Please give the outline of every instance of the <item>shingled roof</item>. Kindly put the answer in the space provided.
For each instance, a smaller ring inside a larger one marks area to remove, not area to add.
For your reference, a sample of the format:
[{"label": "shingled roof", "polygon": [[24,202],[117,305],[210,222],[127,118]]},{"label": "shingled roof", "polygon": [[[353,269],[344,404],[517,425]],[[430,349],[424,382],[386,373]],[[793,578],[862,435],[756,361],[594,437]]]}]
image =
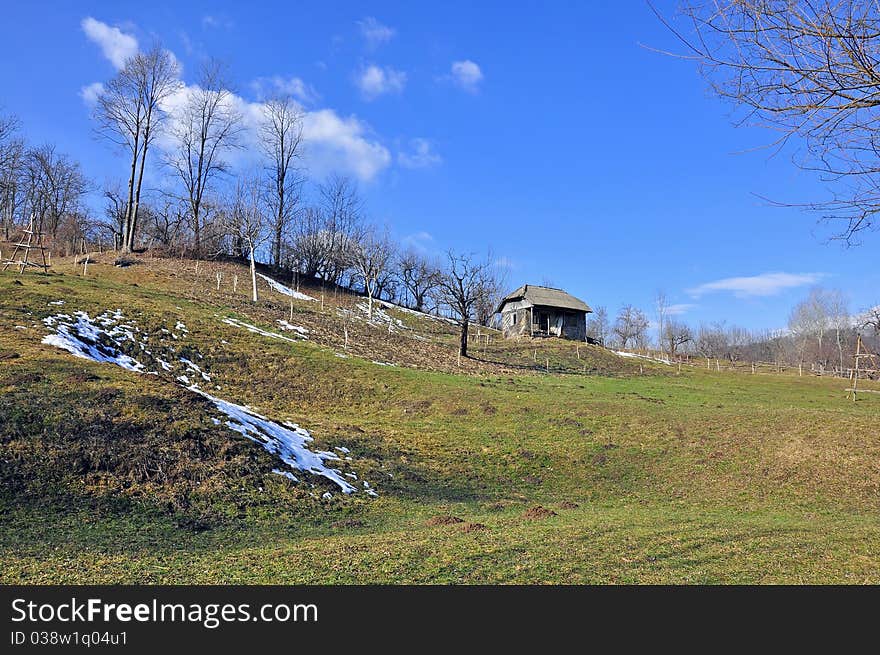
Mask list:
[{"label": "shingled roof", "polygon": [[504,305],[508,302],[524,300],[533,305],[561,308],[586,312],[592,312],[591,308],[581,300],[560,289],[526,284],[520,287],[502,299],[496,311],[500,313]]}]

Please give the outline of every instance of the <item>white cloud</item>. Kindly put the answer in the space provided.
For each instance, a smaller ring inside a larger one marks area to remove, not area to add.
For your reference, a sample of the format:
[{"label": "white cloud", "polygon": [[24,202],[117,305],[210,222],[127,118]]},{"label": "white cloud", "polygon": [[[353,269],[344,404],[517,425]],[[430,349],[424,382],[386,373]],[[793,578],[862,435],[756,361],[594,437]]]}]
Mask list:
[{"label": "white cloud", "polygon": [[373,17],[367,17],[357,22],[362,36],[370,47],[374,48],[381,44],[389,41],[395,36],[396,32],[394,29],[381,23]]},{"label": "white cloud", "polygon": [[286,78],[278,75],[273,76],[256,78],[250,85],[259,99],[265,99],[277,94],[289,96],[305,104],[311,104],[320,100],[320,95],[313,87],[297,77]]},{"label": "white cloud", "polygon": [[822,273],[797,273],[771,272],[753,276],[741,277],[733,277],[702,284],[689,290],[688,293],[695,297],[714,292],[729,292],[740,298],[753,297],[766,297],[776,295],[785,290],[815,284],[828,274]]},{"label": "white cloud", "polygon": [[369,137],[369,128],[354,116],[342,118],[329,108],[305,113],[303,131],[310,169],[320,175],[335,171],[351,172],[362,180],[368,181],[390,165],[391,155],[386,147]]},{"label": "white cloud", "polygon": [[[374,178],[391,164],[392,158],[390,152],[372,132],[369,126],[354,116],[340,116],[335,110],[328,108],[309,110],[303,110],[303,130],[306,165],[312,174],[319,177],[333,172],[354,176],[364,182]],[[263,116],[262,96],[253,102],[230,92],[228,102],[243,116],[242,149],[229,156],[235,165],[247,166],[256,164],[259,147],[257,140],[258,128]],[[116,64],[123,65],[126,57],[137,53],[137,41],[116,29],[89,18],[83,21],[83,29],[90,39],[101,45],[105,56]],[[288,92],[300,103],[318,100],[318,94],[300,79],[275,76],[257,79],[257,89],[271,87]],[[196,86],[181,82],[179,89],[163,102],[162,109],[170,113],[172,123],[185,107],[188,98]],[[99,82],[82,87],[79,94],[87,104],[93,104],[103,87]],[[166,151],[173,147],[168,130],[155,142],[158,148]]]},{"label": "white cloud", "polygon": [[430,244],[434,242],[434,238],[433,235],[426,231],[421,231],[404,236],[401,240],[402,245],[413,248],[421,252],[425,252]]},{"label": "white cloud", "polygon": [[665,308],[666,314],[670,316],[675,316],[684,314],[697,305],[690,303],[681,303],[679,304],[672,304]]},{"label": "white cloud", "polygon": [[356,78],[355,82],[365,99],[371,100],[385,93],[401,93],[407,80],[406,73],[388,67],[382,68],[375,65],[370,65],[363,69]]},{"label": "white cloud", "polygon": [[459,86],[468,92],[475,93],[479,90],[479,84],[483,80],[484,76],[479,65],[470,60],[454,61],[451,66],[451,79]]},{"label": "white cloud", "polygon": [[104,90],[103,84],[99,82],[95,82],[81,88],[80,92],[80,96],[88,107],[94,107],[97,103],[98,98]]},{"label": "white cloud", "polygon": [[411,152],[400,151],[398,154],[398,162],[401,167],[412,169],[425,168],[442,163],[442,157],[433,150],[433,145],[429,140],[422,138],[414,138],[410,140]]},{"label": "white cloud", "polygon": [[100,47],[104,56],[118,69],[123,68],[127,59],[138,53],[138,41],[134,36],[122,32],[119,28],[110,26],[91,17],[86,17],[81,22],[81,28],[88,38]]}]

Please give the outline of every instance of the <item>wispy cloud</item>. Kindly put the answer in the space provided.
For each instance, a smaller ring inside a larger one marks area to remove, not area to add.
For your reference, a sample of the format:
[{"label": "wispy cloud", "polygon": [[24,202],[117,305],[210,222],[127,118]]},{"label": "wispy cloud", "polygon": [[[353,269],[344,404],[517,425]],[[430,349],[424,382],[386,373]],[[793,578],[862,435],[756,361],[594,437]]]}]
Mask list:
[{"label": "wispy cloud", "polygon": [[81,88],[80,92],[80,96],[87,106],[91,107],[95,106],[100,95],[104,90],[103,84],[99,82],[95,82]]},{"label": "wispy cloud", "polygon": [[479,86],[484,78],[483,72],[478,64],[470,60],[454,61],[451,66],[449,78],[457,85],[461,88],[471,93],[475,93],[479,91]]},{"label": "wispy cloud", "polygon": [[410,140],[410,152],[400,151],[398,154],[398,162],[401,167],[412,169],[426,168],[442,163],[442,157],[434,151],[433,145],[429,140],[422,138],[414,138]]},{"label": "wispy cloud", "polygon": [[90,17],[86,17],[81,22],[81,28],[88,38],[100,47],[103,55],[118,69],[122,69],[128,59],[138,53],[138,40],[133,36],[123,32],[117,27],[112,26]]},{"label": "wispy cloud", "polygon": [[359,28],[362,36],[365,40],[370,48],[375,48],[382,44],[391,40],[396,35],[396,30],[381,23],[373,17],[367,17],[357,22]]},{"label": "wispy cloud", "polygon": [[677,304],[672,304],[665,308],[666,314],[670,316],[675,316],[684,314],[695,307],[697,306],[692,303],[681,303]]},{"label": "wispy cloud", "polygon": [[801,273],[770,272],[752,276],[727,278],[702,284],[687,291],[694,297],[699,297],[710,293],[727,292],[741,298],[754,297],[767,297],[776,295],[789,289],[815,284],[828,274],[824,273]]},{"label": "wispy cloud", "polygon": [[413,248],[421,252],[425,252],[434,241],[433,235],[426,231],[420,231],[415,233],[403,236],[401,240],[402,245]]},{"label": "wispy cloud", "polygon": [[374,65],[369,65],[358,73],[355,78],[355,83],[366,100],[372,100],[383,94],[392,93],[401,93],[405,86],[407,77],[405,72],[399,71],[389,67],[381,67]]},{"label": "wispy cloud", "polygon": [[289,96],[305,104],[312,104],[320,100],[320,94],[311,86],[298,77],[284,77],[276,75],[267,77],[261,77],[252,81],[250,85],[258,99],[263,100],[276,95]]}]

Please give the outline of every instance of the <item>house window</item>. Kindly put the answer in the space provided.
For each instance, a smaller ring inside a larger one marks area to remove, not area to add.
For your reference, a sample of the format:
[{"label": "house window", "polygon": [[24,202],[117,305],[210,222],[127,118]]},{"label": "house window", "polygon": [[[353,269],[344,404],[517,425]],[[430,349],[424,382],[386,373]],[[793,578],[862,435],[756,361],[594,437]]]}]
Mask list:
[{"label": "house window", "polygon": [[511,323],[512,325],[516,325],[518,316],[517,313],[513,313],[512,315],[512,319]]}]

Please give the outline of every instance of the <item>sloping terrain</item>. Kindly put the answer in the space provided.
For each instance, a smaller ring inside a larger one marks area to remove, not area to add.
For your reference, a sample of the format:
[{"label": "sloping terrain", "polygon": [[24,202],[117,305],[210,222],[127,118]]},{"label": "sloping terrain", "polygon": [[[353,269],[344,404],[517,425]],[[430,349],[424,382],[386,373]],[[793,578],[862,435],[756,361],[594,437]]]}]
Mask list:
[{"label": "sloping terrain", "polygon": [[300,287],[312,299],[293,299],[262,280],[260,303],[249,303],[247,272],[238,265],[143,258],[123,269],[99,257],[83,277],[74,262],[60,262],[52,274],[0,275],[0,581],[7,582],[737,582],[880,582],[878,402],[846,402],[839,380],[685,372],[558,340],[528,342],[474,341],[471,358],[456,361],[456,328],[445,321],[385,306],[371,318],[359,308],[364,299]]}]

